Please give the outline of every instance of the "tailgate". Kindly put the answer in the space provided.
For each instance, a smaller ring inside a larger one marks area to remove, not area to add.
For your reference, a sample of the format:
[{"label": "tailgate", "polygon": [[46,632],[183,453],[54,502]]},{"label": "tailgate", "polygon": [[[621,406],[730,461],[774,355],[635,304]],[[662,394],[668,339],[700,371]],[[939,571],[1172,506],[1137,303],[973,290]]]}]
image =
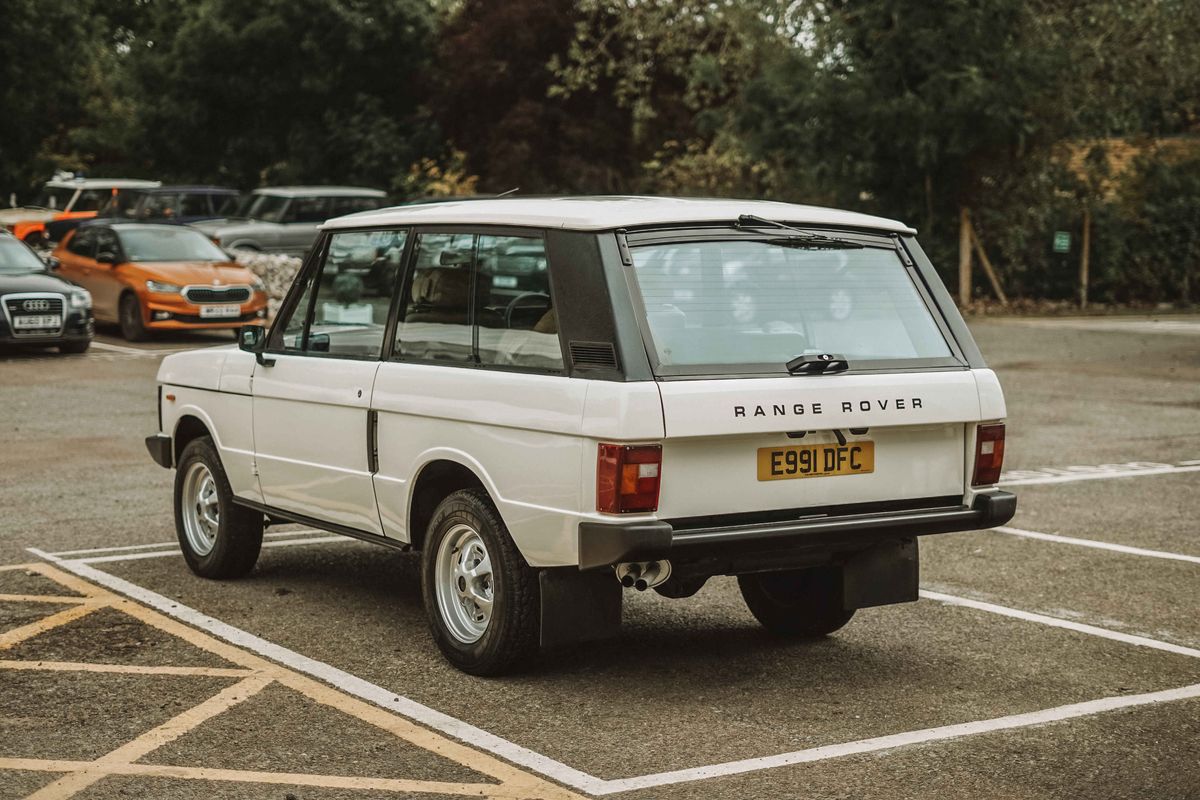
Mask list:
[{"label": "tailgate", "polygon": [[[665,425],[659,517],[672,518],[950,496],[962,497],[966,481],[966,425],[981,420],[978,388],[970,370],[932,372],[659,382]],[[759,480],[759,452],[800,446],[839,444],[834,430],[840,431],[851,447],[869,442],[873,444],[873,471],[767,480]]]}]

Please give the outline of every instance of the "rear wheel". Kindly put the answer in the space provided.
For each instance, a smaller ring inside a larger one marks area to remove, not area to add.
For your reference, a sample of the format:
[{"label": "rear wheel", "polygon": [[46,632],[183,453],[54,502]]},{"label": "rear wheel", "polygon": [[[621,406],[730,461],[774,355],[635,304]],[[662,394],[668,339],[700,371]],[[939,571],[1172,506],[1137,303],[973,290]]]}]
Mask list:
[{"label": "rear wheel", "polygon": [[121,333],[124,339],[133,342],[144,341],[147,337],[147,332],[140,304],[135,294],[127,293],[121,297],[119,305],[119,321]]},{"label": "rear wheel", "polygon": [[538,574],[525,563],[486,492],[478,490],[461,490],[446,497],[433,513],[424,545],[422,569],[422,591],[433,637],[444,656],[459,669],[475,675],[498,675],[512,670],[534,657],[540,644]]},{"label": "rear wheel", "polygon": [[177,534],[185,561],[195,574],[209,578],[237,578],[245,575],[253,568],[260,551],[264,527],[262,514],[234,503],[232,491],[215,447],[208,436],[193,439],[183,450],[176,471],[174,499]]},{"label": "rear wheel", "polygon": [[759,573],[738,576],[739,588],[750,611],[767,630],[776,635],[799,638],[824,636],[841,628],[854,616],[854,610],[844,610],[842,600],[842,573],[840,568],[831,566],[781,572]]}]

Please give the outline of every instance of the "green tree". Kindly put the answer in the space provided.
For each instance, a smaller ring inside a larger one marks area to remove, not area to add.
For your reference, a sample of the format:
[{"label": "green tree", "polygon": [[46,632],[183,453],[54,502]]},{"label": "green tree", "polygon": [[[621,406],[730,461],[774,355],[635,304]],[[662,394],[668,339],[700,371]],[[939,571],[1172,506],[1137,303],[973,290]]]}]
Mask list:
[{"label": "green tree", "polygon": [[481,0],[466,0],[455,8],[443,31],[437,57],[440,81],[436,106],[438,120],[453,146],[466,152],[468,170],[479,175],[482,191],[502,191],[519,186],[523,193],[610,192],[626,190],[637,163],[632,148],[629,112],[615,101],[613,82],[605,77],[567,96],[550,92],[556,81],[549,65],[568,50],[579,16],[573,0],[514,0],[498,3]]},{"label": "green tree", "polygon": [[6,204],[9,192],[25,196],[57,166],[83,166],[63,163],[55,155],[69,150],[68,131],[82,112],[91,64],[87,56],[96,41],[86,21],[92,3],[72,0],[7,0],[0,16],[0,187]]},{"label": "green tree", "polygon": [[354,183],[385,187],[405,179],[410,164],[437,144],[425,107],[435,16],[429,4],[420,0],[270,0],[251,4],[237,0],[159,1],[150,26],[132,41],[128,63],[138,102],[138,142],[165,178],[227,182],[242,186],[295,181]]}]

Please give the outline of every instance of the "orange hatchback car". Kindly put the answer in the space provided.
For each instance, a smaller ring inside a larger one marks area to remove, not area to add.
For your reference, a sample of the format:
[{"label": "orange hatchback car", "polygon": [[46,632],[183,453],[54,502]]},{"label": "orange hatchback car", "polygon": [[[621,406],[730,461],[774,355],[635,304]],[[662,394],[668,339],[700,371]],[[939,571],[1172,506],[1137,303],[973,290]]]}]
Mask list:
[{"label": "orange hatchback car", "polygon": [[87,289],[92,294],[96,321],[119,323],[122,334],[129,341],[143,340],[154,330],[227,329],[235,331],[245,324],[266,323],[268,298],[262,281],[250,271],[232,261],[229,256],[199,231],[180,225],[99,221],[82,225],[63,239],[54,252],[51,264],[61,276]]}]

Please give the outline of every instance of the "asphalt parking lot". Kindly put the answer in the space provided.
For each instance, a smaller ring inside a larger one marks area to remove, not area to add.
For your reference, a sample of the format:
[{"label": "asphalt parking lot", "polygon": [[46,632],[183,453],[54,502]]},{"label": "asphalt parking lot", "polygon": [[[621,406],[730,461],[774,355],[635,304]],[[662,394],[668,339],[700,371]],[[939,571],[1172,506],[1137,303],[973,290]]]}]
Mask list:
[{"label": "asphalt parking lot", "polygon": [[336,798],[470,796],[514,798],[622,797],[635,798],[1200,798],[1200,317],[978,320],[971,327],[1005,388],[1010,413],[1005,481],[1019,493],[1019,512],[1008,528],[922,539],[922,601],[861,612],[848,627],[822,642],[779,644],[759,630],[730,579],[714,580],[689,601],[629,594],[622,638],[550,656],[532,673],[501,679],[465,677],[443,661],[426,633],[414,556],[296,528],[272,529],[258,566],[248,579],[223,584],[194,578],[172,544],[171,474],[150,462],[141,439],[155,428],[154,375],[162,352],[229,343],[229,336],[190,336],[132,346],[104,334],[85,356],[0,353],[0,797]]}]

